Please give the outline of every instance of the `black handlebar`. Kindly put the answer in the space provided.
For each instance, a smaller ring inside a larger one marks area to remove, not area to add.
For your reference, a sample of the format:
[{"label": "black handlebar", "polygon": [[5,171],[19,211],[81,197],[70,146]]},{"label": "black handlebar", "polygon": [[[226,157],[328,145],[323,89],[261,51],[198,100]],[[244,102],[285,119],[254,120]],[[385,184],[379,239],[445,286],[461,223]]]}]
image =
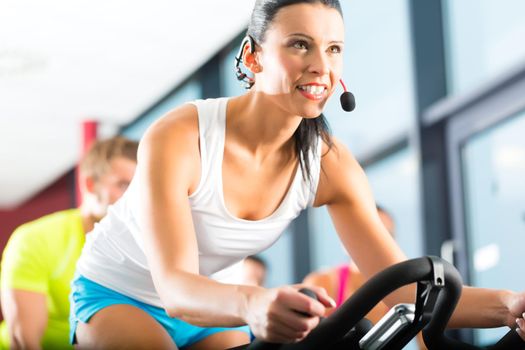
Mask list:
[{"label": "black handlebar", "polygon": [[[301,342],[293,344],[279,344],[267,343],[256,340],[244,349],[249,350],[299,350],[328,349],[357,325],[376,304],[393,291],[408,284],[424,281],[430,281],[440,289],[434,310],[430,316],[430,321],[428,325],[423,331],[423,336],[429,350],[438,349],[479,350],[479,347],[448,338],[443,333],[461,295],[462,283],[461,277],[455,268],[445,261],[434,257],[423,257],[402,262],[392,266],[377,274],[368,281],[343,304],[328,317],[322,320],[316,328]],[[496,345],[487,348],[491,350],[525,349],[525,344],[515,331],[511,330]],[[420,316],[414,320],[414,325],[430,315],[419,313],[416,305],[416,315]],[[392,345],[388,349],[403,348]],[[412,337],[424,324],[419,329],[414,328]],[[444,276],[444,281],[440,278],[435,276]]]}]

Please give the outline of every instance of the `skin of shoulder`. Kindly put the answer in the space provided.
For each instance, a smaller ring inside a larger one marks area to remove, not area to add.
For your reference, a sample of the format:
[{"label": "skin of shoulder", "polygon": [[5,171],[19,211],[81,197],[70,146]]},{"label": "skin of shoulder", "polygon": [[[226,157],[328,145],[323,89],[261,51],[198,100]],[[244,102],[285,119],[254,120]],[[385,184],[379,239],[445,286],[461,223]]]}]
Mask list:
[{"label": "skin of shoulder", "polygon": [[141,161],[148,157],[155,157],[154,167],[160,167],[170,171],[172,167],[176,167],[176,173],[180,174],[182,179],[179,179],[179,186],[183,178],[189,195],[197,187],[200,176],[200,160],[199,137],[198,115],[196,106],[192,104],[185,104],[169,112],[164,116],[158,120],[148,129],[140,143],[138,154],[138,162],[140,167]]},{"label": "skin of shoulder", "polygon": [[321,163],[321,175],[319,181],[319,185],[314,206],[330,205],[342,201],[346,201],[352,204],[351,201],[370,199],[367,193],[360,196],[356,193],[362,181],[367,181],[363,170],[357,161],[344,144],[340,142],[337,138],[333,137],[333,144],[331,148],[325,143],[323,145]]},{"label": "skin of shoulder", "polygon": [[359,183],[354,180],[363,181],[364,173],[361,167],[345,145],[336,138],[332,136],[333,144],[331,148],[325,143],[323,143],[321,165],[321,174],[316,198],[314,206],[329,205],[338,201],[357,199],[353,191]]}]

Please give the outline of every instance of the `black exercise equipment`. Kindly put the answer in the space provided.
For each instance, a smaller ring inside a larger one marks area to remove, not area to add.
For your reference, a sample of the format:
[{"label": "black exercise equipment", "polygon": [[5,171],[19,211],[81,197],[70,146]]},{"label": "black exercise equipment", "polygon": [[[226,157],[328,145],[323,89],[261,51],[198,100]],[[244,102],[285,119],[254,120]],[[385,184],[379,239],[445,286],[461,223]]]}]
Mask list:
[{"label": "black exercise equipment", "polygon": [[[364,317],[375,305],[391,292],[407,284],[417,283],[416,304],[412,306],[401,305],[390,313],[391,319],[383,322],[383,328],[375,326],[372,331],[380,329],[374,334],[376,341],[368,341],[368,346],[363,349],[383,349],[394,350],[401,349],[423,328],[423,338],[429,350],[478,350],[482,348],[451,339],[444,335],[445,328],[458,302],[462,288],[462,278],[452,265],[437,257],[423,257],[406,261],[392,266],[377,274],[366,283],[330,316],[322,320],[303,341],[292,344],[280,344],[268,343],[257,340],[250,344],[234,349],[253,350],[276,350],[361,349],[359,342],[367,333],[370,339],[371,326]],[[498,350],[525,350],[525,343],[514,330],[510,330],[497,344],[483,349]],[[408,318],[413,321],[407,323]]]}]

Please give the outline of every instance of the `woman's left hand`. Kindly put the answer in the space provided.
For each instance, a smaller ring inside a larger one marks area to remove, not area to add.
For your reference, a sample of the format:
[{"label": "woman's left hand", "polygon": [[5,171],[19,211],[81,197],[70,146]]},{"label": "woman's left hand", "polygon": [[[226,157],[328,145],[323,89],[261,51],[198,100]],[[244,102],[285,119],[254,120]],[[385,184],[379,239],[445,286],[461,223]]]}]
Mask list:
[{"label": "woman's left hand", "polygon": [[508,310],[510,311],[510,315],[508,320],[507,325],[512,328],[516,328],[517,333],[519,334],[521,338],[525,341],[525,292],[520,292],[518,293],[514,293],[508,298],[507,303]]}]

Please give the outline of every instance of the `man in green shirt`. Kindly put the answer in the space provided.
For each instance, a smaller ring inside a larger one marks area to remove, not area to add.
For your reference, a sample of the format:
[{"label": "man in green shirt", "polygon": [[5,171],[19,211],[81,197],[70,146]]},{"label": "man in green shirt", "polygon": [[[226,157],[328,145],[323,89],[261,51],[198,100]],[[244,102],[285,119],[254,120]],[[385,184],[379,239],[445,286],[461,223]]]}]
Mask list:
[{"label": "man in green shirt", "polygon": [[80,208],[60,211],[25,224],[16,229],[9,240],[2,256],[0,281],[2,309],[5,320],[0,326],[0,349],[14,348],[33,349],[73,349],[68,340],[69,332],[69,304],[70,282],[73,277],[76,263],[85,241],[85,236],[105,214],[108,206],[116,201],[123,194],[132,178],[136,167],[137,143],[121,137],[117,137],[106,140],[95,142],[82,160],[80,166],[80,186],[83,200]]}]

